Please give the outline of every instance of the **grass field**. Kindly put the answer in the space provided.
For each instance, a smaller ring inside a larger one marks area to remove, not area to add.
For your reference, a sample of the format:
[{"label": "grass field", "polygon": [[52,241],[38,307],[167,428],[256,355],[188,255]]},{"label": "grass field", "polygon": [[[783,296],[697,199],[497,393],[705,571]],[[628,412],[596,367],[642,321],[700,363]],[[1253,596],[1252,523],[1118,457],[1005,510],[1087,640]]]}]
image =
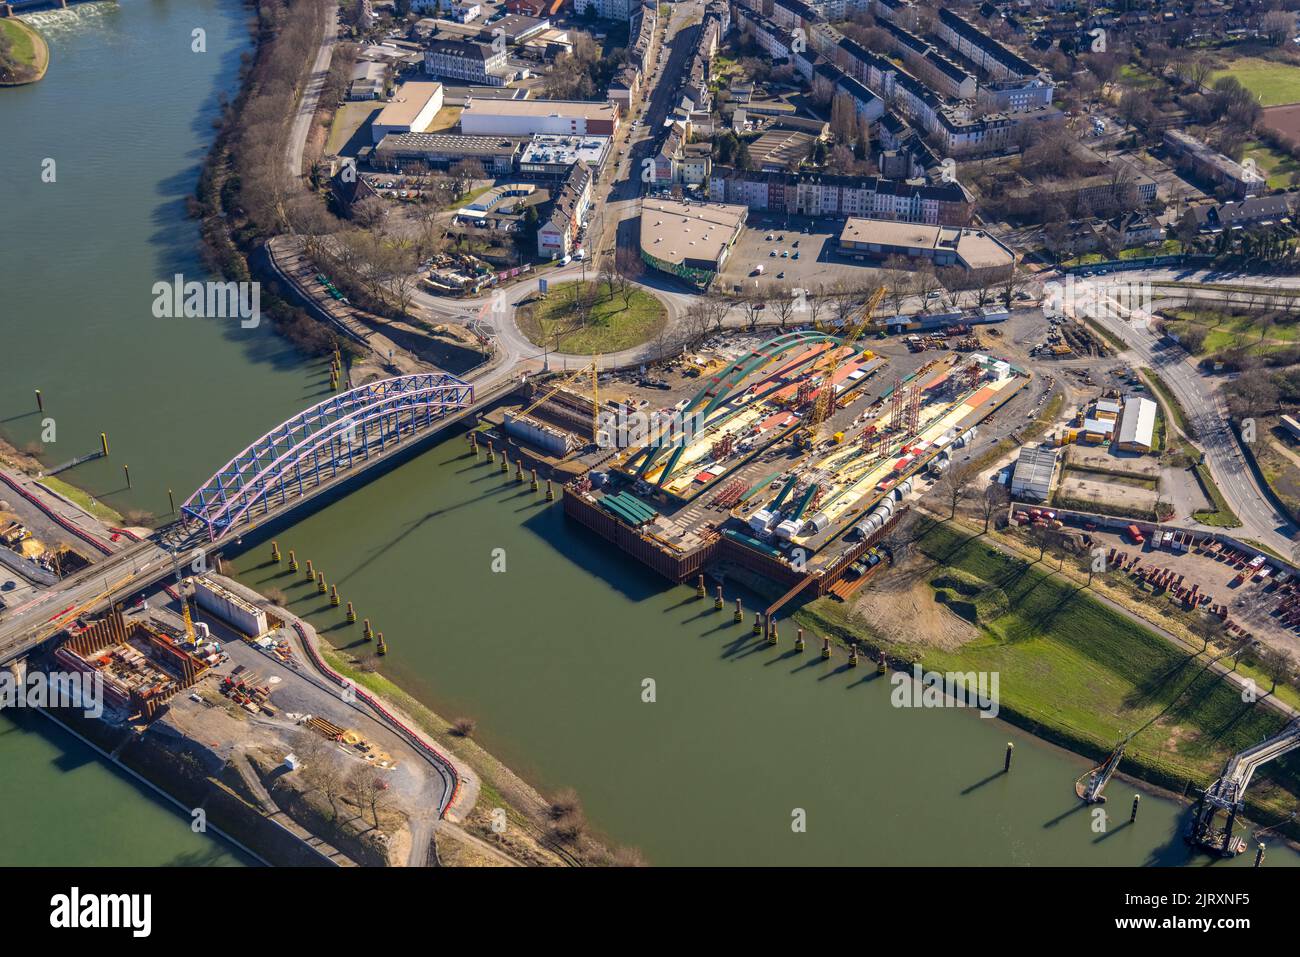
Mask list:
[{"label": "grass field", "polygon": [[1193,513],[1193,517],[1198,521],[1207,525],[1226,528],[1239,527],[1242,523],[1228,505],[1208,468],[1203,464],[1198,464],[1195,469],[1196,476],[1207,496],[1214,504],[1214,510],[1201,510]]},{"label": "grass field", "polygon": [[1263,106],[1283,105],[1300,102],[1300,67],[1253,57],[1241,57],[1231,61],[1226,68],[1214,72],[1210,78],[1209,85],[1226,76],[1231,76],[1256,95]]},{"label": "grass field", "polygon": [[1291,177],[1300,171],[1300,163],[1292,157],[1278,152],[1257,141],[1253,141],[1245,145],[1243,159],[1254,159],[1258,169],[1267,179],[1267,186],[1271,189],[1286,189],[1291,183]]},{"label": "grass field", "polygon": [[623,295],[606,284],[587,283],[588,292],[595,294],[595,301],[585,322],[576,308],[575,299],[583,283],[574,281],[553,286],[547,298],[534,301],[520,311],[520,328],[529,339],[538,346],[562,352],[587,355],[617,352],[649,341],[662,329],[666,321],[665,309],[653,296],[640,290],[631,289],[626,302]]},{"label": "grass field", "polygon": [[[1256,704],[1244,704],[1238,691],[1206,668],[1207,657],[1188,652],[1097,599],[1083,587],[1052,574],[1056,562],[1031,562],[1004,554],[986,541],[943,523],[926,519],[916,546],[936,566],[933,581],[949,584],[941,575],[959,573],[962,599],[979,609],[979,636],[952,651],[923,646],[910,651],[928,670],[998,672],[1002,707],[1057,738],[1097,754],[1134,731],[1125,760],[1144,765],[1165,783],[1212,780],[1228,755],[1276,731],[1284,723],[1279,715]],[[1284,814],[1300,791],[1300,762],[1285,762],[1265,768],[1275,788],[1282,784],[1290,793],[1274,792]],[[823,628],[830,624],[861,632],[859,620],[845,626],[843,605],[824,599],[807,609]],[[986,591],[972,592],[970,582],[981,584]]]},{"label": "grass field", "polygon": [[48,476],[40,479],[41,484],[75,503],[85,511],[104,522],[114,525],[123,525],[123,516],[114,509],[95,500],[86,492],[79,488],[52,476]]},{"label": "grass field", "polygon": [[1218,310],[1194,310],[1182,309],[1171,312],[1169,317],[1178,322],[1194,323],[1207,329],[1204,341],[1193,351],[1197,356],[1212,355],[1232,348],[1243,347],[1256,354],[1292,345],[1300,338],[1300,324],[1274,322],[1265,327],[1261,322],[1259,316]]}]

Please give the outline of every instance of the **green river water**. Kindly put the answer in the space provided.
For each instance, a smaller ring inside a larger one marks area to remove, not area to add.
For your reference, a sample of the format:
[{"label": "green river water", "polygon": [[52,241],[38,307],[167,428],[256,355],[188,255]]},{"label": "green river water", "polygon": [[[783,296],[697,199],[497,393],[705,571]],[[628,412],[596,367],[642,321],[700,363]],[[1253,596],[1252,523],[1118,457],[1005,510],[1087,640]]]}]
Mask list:
[{"label": "green river water", "polygon": [[[382,670],[444,715],[474,717],[483,743],[541,788],[575,787],[593,824],[613,842],[637,846],[657,864],[1175,864],[1189,861],[1179,830],[1184,808],[1147,793],[1137,825],[1125,826],[1132,787],[1114,782],[1110,826],[1100,835],[1071,790],[1087,761],[968,711],[893,709],[885,680],[791,653],[790,634],[776,650],[753,645],[745,628],[629,561],[512,482],[474,462],[457,436],[276,535],[282,548],[312,559],[391,643]],[[0,229],[6,256],[0,259],[0,432],[20,446],[39,435],[31,389],[42,388],[59,433],[42,458],[51,465],[90,450],[106,429],[114,455],[65,475],[116,507],[166,511],[166,488],[182,497],[256,435],[323,395],[325,373],[269,334],[215,321],[152,319],[150,286],[176,272],[201,276],[183,203],[196,178],[219,91],[232,89],[245,39],[242,8],[213,0],[131,1],[36,15],[52,46],[51,72],[36,86],[0,91]],[[190,833],[187,822],[40,719],[0,722],[0,864],[235,862],[223,845]],[[360,636],[303,586],[266,564],[262,548],[235,561],[246,582],[278,587],[335,642],[347,646]],[[207,54],[190,53],[190,31],[207,29]],[[1017,743],[1014,771],[999,775],[1006,741]],[[1296,864],[1297,856],[1274,843],[1268,864]],[[39,182],[44,157],[57,159],[58,182]],[[493,550],[504,549],[505,572],[493,572]],[[655,702],[641,700],[644,680],[655,681]],[[123,464],[130,464],[135,488],[123,489]],[[791,829],[800,810],[807,830]]]}]

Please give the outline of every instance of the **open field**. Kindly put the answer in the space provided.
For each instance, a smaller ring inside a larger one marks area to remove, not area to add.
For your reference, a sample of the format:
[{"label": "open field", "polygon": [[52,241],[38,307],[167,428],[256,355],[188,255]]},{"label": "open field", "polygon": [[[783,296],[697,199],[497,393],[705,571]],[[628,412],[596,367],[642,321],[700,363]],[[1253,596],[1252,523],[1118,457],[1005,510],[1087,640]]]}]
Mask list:
[{"label": "open field", "polygon": [[1300,66],[1270,61],[1255,57],[1240,57],[1229,62],[1226,68],[1214,72],[1207,83],[1212,86],[1219,78],[1230,76],[1235,78],[1258,97],[1261,105],[1266,107],[1300,103]]},{"label": "open field", "polygon": [[538,346],[564,352],[587,355],[616,352],[647,342],[660,332],[666,321],[666,310],[654,297],[640,290],[629,290],[626,301],[623,294],[604,283],[586,283],[588,295],[595,296],[585,319],[576,301],[582,282],[569,282],[552,287],[547,298],[531,300],[520,312],[520,328],[528,338]]},{"label": "open field", "polygon": [[355,155],[358,149],[371,144],[370,123],[374,116],[382,109],[382,105],[373,101],[349,101],[340,106],[334,115],[325,149],[326,154],[347,155]]},{"label": "open field", "polygon": [[1284,189],[1291,185],[1292,178],[1300,173],[1300,162],[1288,155],[1279,152],[1258,141],[1253,141],[1246,144],[1242,159],[1253,159],[1259,170],[1267,179],[1267,186],[1271,189]]},{"label": "open field", "polygon": [[1300,103],[1285,106],[1269,107],[1264,110],[1261,122],[1267,127],[1285,138],[1293,140],[1300,137]]},{"label": "open field", "polygon": [[[915,548],[931,563],[931,582],[958,572],[964,601],[975,606],[978,638],[936,648],[919,640],[884,644],[888,654],[921,661],[926,668],[944,671],[982,671],[1000,673],[1002,715],[1093,754],[1105,752],[1125,736],[1136,731],[1124,761],[1142,766],[1149,778],[1177,787],[1189,781],[1209,782],[1229,754],[1260,740],[1283,725],[1282,718],[1257,704],[1244,704],[1237,690],[1207,669],[1207,656],[1188,652],[1092,596],[1084,587],[1053,574],[1056,561],[1033,562],[1010,556],[948,524],[926,520]],[[853,608],[822,600],[808,607],[809,617],[822,626],[879,639],[872,595],[888,581],[886,576],[865,589]],[[1300,764],[1285,761],[1265,768],[1260,790],[1251,793],[1271,810],[1289,811],[1300,791]],[[944,603],[957,615],[950,596]]]},{"label": "open field", "polygon": [[[1300,325],[1292,319],[1287,322],[1268,321],[1263,315],[1205,309],[1178,309],[1167,315],[1175,323],[1200,326],[1205,332],[1201,342],[1193,340],[1185,343],[1193,354],[1200,356],[1211,355],[1230,349],[1243,347],[1256,354],[1295,344],[1300,337]],[[1173,331],[1180,334],[1180,339],[1186,339],[1179,331],[1187,326],[1173,325]]]}]

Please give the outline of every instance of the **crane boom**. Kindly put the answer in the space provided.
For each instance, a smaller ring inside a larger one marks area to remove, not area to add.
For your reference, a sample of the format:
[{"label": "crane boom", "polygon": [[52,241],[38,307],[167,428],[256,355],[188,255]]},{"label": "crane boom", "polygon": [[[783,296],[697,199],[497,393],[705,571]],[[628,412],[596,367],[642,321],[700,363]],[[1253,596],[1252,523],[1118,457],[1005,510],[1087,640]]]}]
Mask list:
[{"label": "crane boom", "polygon": [[[823,383],[816,396],[809,424],[814,431],[830,417],[834,402],[834,375],[846,355],[843,350],[836,348],[832,353],[828,366],[824,374]],[[874,290],[858,314],[852,318],[845,321],[841,335],[845,345],[850,344],[860,336],[870,322],[874,312],[887,293],[887,289],[882,285]]]}]

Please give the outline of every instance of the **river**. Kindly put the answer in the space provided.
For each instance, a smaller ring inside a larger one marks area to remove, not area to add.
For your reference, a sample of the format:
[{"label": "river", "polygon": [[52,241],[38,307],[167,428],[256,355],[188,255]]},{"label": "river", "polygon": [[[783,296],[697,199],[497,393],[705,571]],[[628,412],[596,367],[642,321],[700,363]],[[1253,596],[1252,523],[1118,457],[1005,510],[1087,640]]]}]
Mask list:
[{"label": "river", "polygon": [[[1112,818],[1102,833],[1071,791],[1087,762],[996,721],[953,710],[899,710],[888,705],[888,685],[867,668],[849,671],[790,654],[792,634],[775,651],[749,643],[748,630],[621,557],[530,492],[467,458],[463,439],[456,437],[278,534],[281,547],[313,561],[391,644],[382,669],[445,716],[473,716],[485,745],[544,789],[575,787],[595,828],[614,842],[638,847],[656,864],[1177,864],[1189,859],[1178,831],[1184,808],[1147,793],[1137,825],[1126,826],[1131,787],[1112,782]],[[182,496],[257,434],[323,395],[325,373],[268,333],[214,320],[160,320],[150,317],[151,285],[177,272],[200,276],[193,224],[183,217],[220,91],[232,89],[245,39],[242,8],[213,0],[137,1],[36,15],[52,46],[51,71],[41,83],[0,93],[0,170],[7,183],[31,183],[6,193],[0,285],[5,291],[4,376],[0,376],[0,431],[20,446],[40,434],[31,389],[42,388],[59,432],[42,457],[50,465],[91,449],[106,429],[114,454],[66,475],[115,507],[166,511],[166,488]],[[28,719],[0,727],[4,806],[33,810],[0,818],[0,863],[228,861],[225,849],[189,832],[186,822],[45,724]],[[236,560],[245,582],[282,588],[330,639],[347,646],[360,637],[314,594],[267,565],[262,548]],[[128,852],[107,845],[97,807],[125,808],[113,823],[121,833],[150,832]],[[1017,743],[1013,773],[998,774],[1006,741]],[[194,27],[207,29],[207,54],[189,52]],[[44,157],[57,159],[57,183],[40,183]],[[1269,865],[1297,863],[1297,856],[1274,844]],[[31,837],[58,830],[56,854]],[[130,463],[134,488],[123,488],[121,465]],[[642,700],[650,678],[655,701]]]}]

